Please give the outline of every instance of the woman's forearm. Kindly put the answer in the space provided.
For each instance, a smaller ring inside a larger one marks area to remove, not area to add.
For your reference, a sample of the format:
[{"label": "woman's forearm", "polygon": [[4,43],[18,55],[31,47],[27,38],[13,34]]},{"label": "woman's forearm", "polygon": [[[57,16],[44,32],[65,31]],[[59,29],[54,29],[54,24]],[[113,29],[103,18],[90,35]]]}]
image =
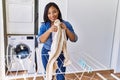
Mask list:
[{"label": "woman's forearm", "polygon": [[68,37],[70,40],[70,41],[74,42],[76,39],[76,35],[67,28],[66,31],[66,33]]},{"label": "woman's forearm", "polygon": [[51,32],[48,30],[43,34],[41,35],[39,39],[41,43],[47,42],[46,41],[48,38]]}]

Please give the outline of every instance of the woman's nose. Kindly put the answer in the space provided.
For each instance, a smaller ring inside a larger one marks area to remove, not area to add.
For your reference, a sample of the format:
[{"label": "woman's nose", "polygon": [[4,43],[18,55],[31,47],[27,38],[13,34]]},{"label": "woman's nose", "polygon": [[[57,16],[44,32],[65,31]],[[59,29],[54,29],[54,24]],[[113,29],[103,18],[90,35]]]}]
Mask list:
[{"label": "woman's nose", "polygon": [[51,14],[51,17],[54,17],[54,14]]}]

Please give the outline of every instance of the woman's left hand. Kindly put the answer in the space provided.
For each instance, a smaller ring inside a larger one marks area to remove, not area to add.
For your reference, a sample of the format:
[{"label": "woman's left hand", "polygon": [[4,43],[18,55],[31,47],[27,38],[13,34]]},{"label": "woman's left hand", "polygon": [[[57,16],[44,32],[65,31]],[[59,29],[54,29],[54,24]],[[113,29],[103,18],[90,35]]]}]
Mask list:
[{"label": "woman's left hand", "polygon": [[62,29],[67,30],[67,29],[66,25],[62,22],[61,23],[61,27]]}]

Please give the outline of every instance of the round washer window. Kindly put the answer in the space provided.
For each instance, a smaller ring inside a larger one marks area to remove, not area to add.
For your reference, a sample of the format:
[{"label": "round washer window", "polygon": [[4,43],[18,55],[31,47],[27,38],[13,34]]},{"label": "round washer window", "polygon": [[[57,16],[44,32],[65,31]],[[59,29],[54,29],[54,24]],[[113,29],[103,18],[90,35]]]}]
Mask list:
[{"label": "round washer window", "polygon": [[22,59],[24,59],[28,57],[30,53],[30,50],[28,46],[24,44],[18,44],[15,49],[15,53],[17,58]]}]

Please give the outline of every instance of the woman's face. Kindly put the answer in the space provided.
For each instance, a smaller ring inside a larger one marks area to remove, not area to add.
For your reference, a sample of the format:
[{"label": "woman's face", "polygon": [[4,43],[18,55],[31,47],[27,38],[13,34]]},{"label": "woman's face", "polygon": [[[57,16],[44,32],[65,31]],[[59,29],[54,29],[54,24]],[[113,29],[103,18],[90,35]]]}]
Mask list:
[{"label": "woman's face", "polygon": [[48,11],[48,17],[51,22],[54,22],[57,18],[58,20],[58,16],[59,12],[55,7],[51,6]]}]

